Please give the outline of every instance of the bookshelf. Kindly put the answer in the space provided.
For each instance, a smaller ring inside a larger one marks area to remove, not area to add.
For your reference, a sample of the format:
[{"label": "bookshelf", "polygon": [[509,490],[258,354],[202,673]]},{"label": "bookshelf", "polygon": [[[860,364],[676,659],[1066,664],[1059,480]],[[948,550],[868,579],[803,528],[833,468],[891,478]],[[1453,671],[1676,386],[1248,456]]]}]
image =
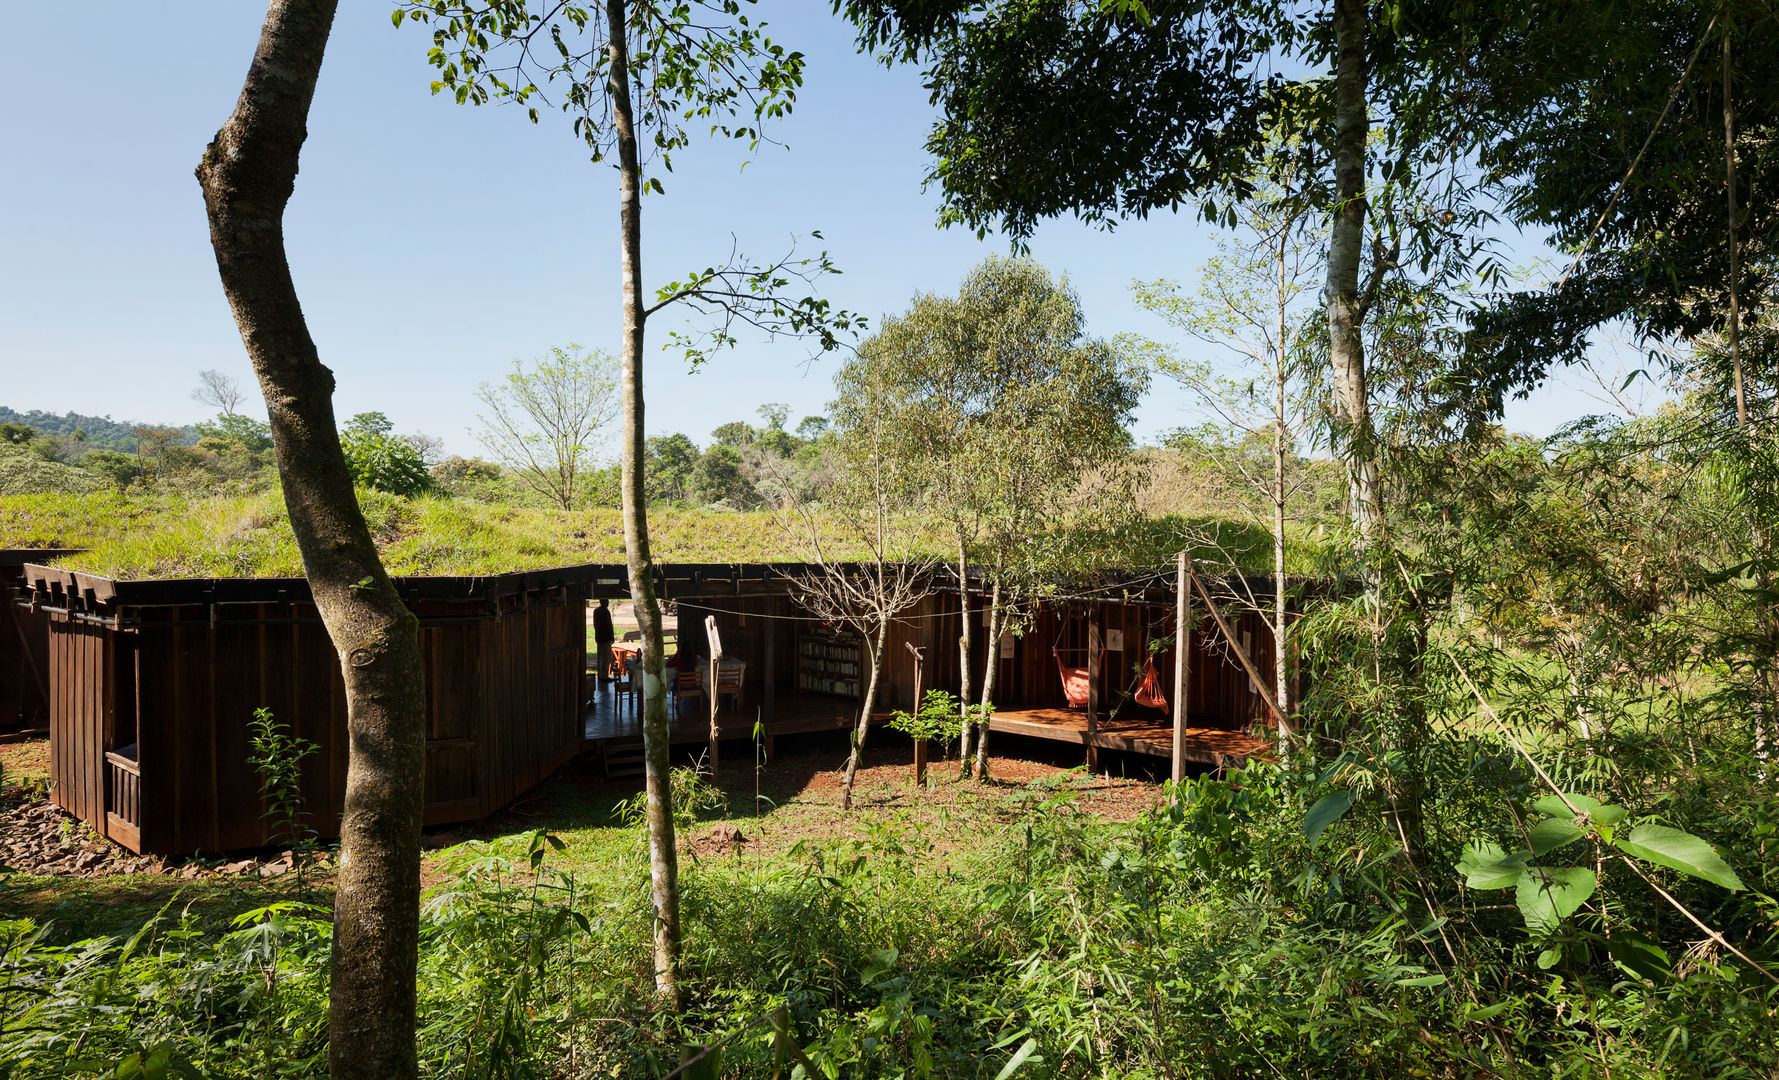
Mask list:
[{"label": "bookshelf", "polygon": [[842,631],[820,630],[805,630],[799,639],[797,684],[800,691],[858,698],[861,692],[862,643],[856,635]]}]

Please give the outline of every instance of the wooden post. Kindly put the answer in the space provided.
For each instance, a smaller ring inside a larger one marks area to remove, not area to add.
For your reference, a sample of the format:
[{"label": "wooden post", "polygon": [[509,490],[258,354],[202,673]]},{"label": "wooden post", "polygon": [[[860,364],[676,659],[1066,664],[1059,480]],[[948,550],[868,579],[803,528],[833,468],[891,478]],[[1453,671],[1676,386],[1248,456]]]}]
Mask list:
[{"label": "wooden post", "polygon": [[718,716],[719,697],[717,687],[719,661],[722,656],[722,648],[714,614],[705,618],[707,636],[710,644],[710,661],[708,690],[709,710],[708,755],[712,780],[715,782],[719,774],[720,753],[719,749],[720,731]]},{"label": "wooden post", "polygon": [[[923,687],[924,649],[905,641],[905,646],[913,657],[915,673],[913,713],[918,716],[921,710]],[[914,741],[914,761],[917,784],[924,787],[926,783],[926,773],[928,761],[928,740],[916,737]]]},{"label": "wooden post", "polygon": [[1184,550],[1178,554],[1176,590],[1176,620],[1171,762],[1171,779],[1176,783],[1183,781],[1184,763],[1184,739],[1187,715],[1187,703],[1190,687],[1190,648],[1191,602],[1187,572],[1187,554]]},{"label": "wooden post", "polygon": [[1096,770],[1098,765],[1095,739],[1102,692],[1100,674],[1102,644],[1101,639],[1100,613],[1098,605],[1089,608],[1087,654],[1088,676],[1088,700],[1086,712],[1087,743],[1086,760],[1090,773]]}]

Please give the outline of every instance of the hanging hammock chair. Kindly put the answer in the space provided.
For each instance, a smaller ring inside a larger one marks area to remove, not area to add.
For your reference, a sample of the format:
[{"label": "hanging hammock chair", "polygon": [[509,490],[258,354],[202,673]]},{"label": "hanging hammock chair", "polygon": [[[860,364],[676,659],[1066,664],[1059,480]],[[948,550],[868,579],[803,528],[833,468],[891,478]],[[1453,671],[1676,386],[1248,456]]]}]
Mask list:
[{"label": "hanging hammock chair", "polygon": [[[1052,653],[1057,665],[1065,698],[1070,709],[1084,709],[1088,705],[1090,690],[1090,672],[1087,666],[1072,666],[1064,660],[1064,652],[1072,654],[1089,652],[1087,648],[1063,649],[1058,646],[1066,632],[1066,620],[1059,629],[1057,637],[1052,646]],[[1104,672],[1106,651],[1102,648],[1099,652],[1100,674]]]},{"label": "hanging hammock chair", "polygon": [[1169,707],[1152,655],[1146,657],[1140,680],[1133,694],[1133,701],[1142,707],[1167,711]]}]

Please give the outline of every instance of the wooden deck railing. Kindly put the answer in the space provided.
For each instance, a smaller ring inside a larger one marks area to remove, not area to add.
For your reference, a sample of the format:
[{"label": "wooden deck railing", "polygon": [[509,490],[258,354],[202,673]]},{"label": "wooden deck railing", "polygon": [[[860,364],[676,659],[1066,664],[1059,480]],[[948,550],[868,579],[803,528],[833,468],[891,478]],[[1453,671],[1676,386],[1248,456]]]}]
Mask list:
[{"label": "wooden deck railing", "polygon": [[138,761],[113,752],[106,752],[107,766],[106,802],[108,835],[133,850],[140,850],[141,796],[140,770]]}]

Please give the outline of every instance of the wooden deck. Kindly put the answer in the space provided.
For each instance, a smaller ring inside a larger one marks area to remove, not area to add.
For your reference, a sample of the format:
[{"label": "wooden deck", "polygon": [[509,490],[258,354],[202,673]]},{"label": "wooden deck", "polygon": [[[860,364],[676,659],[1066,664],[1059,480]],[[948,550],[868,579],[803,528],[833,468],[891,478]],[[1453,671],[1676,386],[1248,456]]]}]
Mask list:
[{"label": "wooden deck", "polygon": [[[997,711],[991,719],[991,731],[1171,759],[1173,738],[1171,723],[1157,717],[1102,719],[1090,739],[1083,712],[1058,707]],[[762,723],[765,742],[778,735],[849,730],[856,721],[856,703],[848,698],[811,694],[788,694],[778,697],[775,719]],[[617,694],[609,688],[600,688],[586,709],[583,750],[597,753],[641,745],[641,723],[627,701],[620,709]],[[1214,766],[1239,766],[1249,758],[1270,756],[1268,743],[1240,731],[1206,727],[1186,728],[1183,750],[1184,760]],[[683,717],[672,718],[670,742],[676,746],[702,744],[708,741],[708,715],[699,709],[703,702],[695,700]],[[752,740],[758,708],[751,702],[744,710],[725,706],[719,717],[724,740]],[[874,715],[872,725],[882,724],[889,714]]]},{"label": "wooden deck", "polygon": [[[1172,759],[1173,745],[1172,724],[1161,719],[1102,719],[1090,737],[1084,712],[1057,707],[995,712],[989,725],[992,731]],[[1271,752],[1267,743],[1240,731],[1192,726],[1184,731],[1182,754],[1184,760],[1216,766],[1238,766],[1250,757],[1266,757]]]}]

